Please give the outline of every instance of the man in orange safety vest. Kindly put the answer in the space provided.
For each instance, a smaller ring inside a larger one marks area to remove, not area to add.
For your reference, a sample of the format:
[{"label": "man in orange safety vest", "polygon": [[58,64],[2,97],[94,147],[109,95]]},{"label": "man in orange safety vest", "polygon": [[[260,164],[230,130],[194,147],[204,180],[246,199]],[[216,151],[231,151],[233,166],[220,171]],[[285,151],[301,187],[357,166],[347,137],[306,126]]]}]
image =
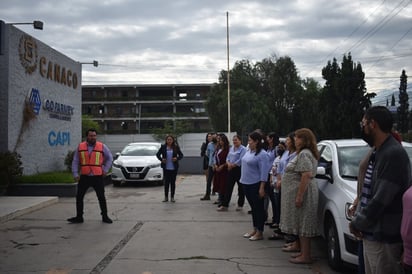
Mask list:
[{"label": "man in orange safety vest", "polygon": [[106,223],[112,223],[112,220],[108,217],[107,206],[104,190],[104,178],[108,172],[110,170],[113,158],[111,153],[107,146],[101,142],[97,142],[97,133],[95,129],[89,129],[86,134],[86,140],[78,145],[78,149],[74,152],[72,166],[72,173],[75,180],[78,184],[76,199],[76,216],[66,220],[71,223],[83,223],[83,210],[84,206],[83,199],[89,187],[93,187],[97,195],[101,211],[102,221]]}]

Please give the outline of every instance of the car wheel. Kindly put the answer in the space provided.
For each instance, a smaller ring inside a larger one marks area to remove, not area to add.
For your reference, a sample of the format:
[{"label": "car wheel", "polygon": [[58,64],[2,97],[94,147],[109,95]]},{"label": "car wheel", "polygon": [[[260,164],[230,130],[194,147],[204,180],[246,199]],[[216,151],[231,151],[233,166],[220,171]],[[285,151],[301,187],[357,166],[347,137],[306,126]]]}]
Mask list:
[{"label": "car wheel", "polygon": [[338,233],[337,231],[335,222],[333,218],[330,218],[327,224],[326,230],[327,232],[327,243],[328,261],[329,265],[334,269],[339,269],[342,265],[342,263],[340,251],[340,247]]},{"label": "car wheel", "polygon": [[162,180],[158,181],[157,180],[157,185],[160,186],[164,185],[164,181]]},{"label": "car wheel", "polygon": [[112,180],[114,188],[115,187],[120,187],[121,183],[120,181],[116,181]]}]

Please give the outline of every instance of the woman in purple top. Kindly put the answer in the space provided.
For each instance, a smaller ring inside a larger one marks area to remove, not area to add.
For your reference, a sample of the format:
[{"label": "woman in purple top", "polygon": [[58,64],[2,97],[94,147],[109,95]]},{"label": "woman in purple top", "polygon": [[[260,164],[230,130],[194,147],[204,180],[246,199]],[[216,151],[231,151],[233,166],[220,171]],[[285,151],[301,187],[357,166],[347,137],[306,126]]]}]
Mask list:
[{"label": "woman in purple top", "polygon": [[253,229],[250,233],[245,234],[242,236],[252,241],[262,240],[263,236],[265,217],[264,207],[265,185],[267,182],[267,177],[270,166],[267,153],[262,147],[262,135],[256,131],[249,134],[248,141],[249,148],[242,158],[241,165],[241,180],[245,195],[252,209]]}]

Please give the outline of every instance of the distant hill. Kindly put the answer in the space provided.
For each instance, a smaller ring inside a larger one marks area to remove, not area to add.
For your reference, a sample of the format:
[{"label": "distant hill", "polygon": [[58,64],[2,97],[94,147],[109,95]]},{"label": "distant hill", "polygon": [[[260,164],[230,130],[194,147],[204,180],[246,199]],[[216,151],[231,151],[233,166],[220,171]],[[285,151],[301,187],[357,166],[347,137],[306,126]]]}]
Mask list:
[{"label": "distant hill", "polygon": [[[391,105],[392,97],[393,93],[395,97],[395,112],[396,110],[396,109],[399,105],[399,90],[395,91],[390,91],[392,90],[388,91],[381,91],[375,94],[377,94],[374,99],[373,97],[371,100],[373,105],[381,105],[386,106],[388,101],[389,106]],[[408,89],[409,103],[409,107],[411,110],[412,106],[412,91],[409,91]]]}]

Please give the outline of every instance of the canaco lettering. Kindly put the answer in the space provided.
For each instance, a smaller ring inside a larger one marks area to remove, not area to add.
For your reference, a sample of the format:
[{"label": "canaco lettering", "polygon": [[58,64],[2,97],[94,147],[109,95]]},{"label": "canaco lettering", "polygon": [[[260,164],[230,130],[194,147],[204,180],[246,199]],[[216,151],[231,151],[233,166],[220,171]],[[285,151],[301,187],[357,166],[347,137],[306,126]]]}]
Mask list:
[{"label": "canaco lettering", "polygon": [[78,85],[78,78],[77,73],[73,72],[69,69],[66,70],[66,68],[59,65],[50,61],[47,62],[46,57],[45,58],[44,56],[40,58],[39,67],[39,71],[41,76],[49,80],[53,80],[56,82],[69,87],[73,87],[73,89],[77,89]]}]

